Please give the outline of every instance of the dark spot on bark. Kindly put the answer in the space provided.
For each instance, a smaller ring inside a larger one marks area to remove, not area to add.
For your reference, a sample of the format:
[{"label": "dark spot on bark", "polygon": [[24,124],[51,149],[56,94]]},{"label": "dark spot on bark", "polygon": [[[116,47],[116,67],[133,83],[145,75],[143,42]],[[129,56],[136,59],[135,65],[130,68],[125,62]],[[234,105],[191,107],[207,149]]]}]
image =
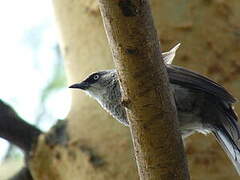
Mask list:
[{"label": "dark spot on bark", "polygon": [[87,7],[86,10],[89,14],[95,16],[96,17],[100,16],[100,12],[99,8],[97,8]]},{"label": "dark spot on bark", "polygon": [[143,107],[151,107],[152,106],[153,108],[153,104],[144,104]]},{"label": "dark spot on bark", "polygon": [[58,160],[62,159],[61,158],[61,156],[59,152],[58,151],[55,155],[55,158]]},{"label": "dark spot on bark", "polygon": [[132,17],[137,15],[137,10],[135,6],[131,1],[132,0],[119,0],[119,4],[118,4],[124,16],[128,17]]},{"label": "dark spot on bark", "polygon": [[206,5],[210,5],[212,2],[212,0],[203,0],[203,3]]},{"label": "dark spot on bark", "polygon": [[59,121],[55,124],[47,135],[45,140],[47,145],[48,144],[50,147],[54,147],[56,145],[66,145],[68,141],[69,138],[66,131],[67,125],[67,120],[57,120]]},{"label": "dark spot on bark", "polygon": [[134,49],[128,48],[126,50],[127,53],[133,55],[137,55],[138,53],[138,49],[134,48],[136,49],[132,48]]},{"label": "dark spot on bark", "polygon": [[211,48],[209,49],[213,49],[214,45],[214,43],[212,41],[208,40],[207,39],[206,44],[208,49]]},{"label": "dark spot on bark", "polygon": [[189,56],[187,55],[183,55],[180,59],[182,60],[180,61],[187,62],[189,61]]},{"label": "dark spot on bark", "polygon": [[233,69],[239,74],[240,74],[240,63],[236,63],[239,61],[235,60],[231,60],[230,63]]},{"label": "dark spot on bark", "polygon": [[196,153],[196,151],[195,147],[191,144],[189,145],[188,145],[186,149],[186,153],[189,155],[192,155]]},{"label": "dark spot on bark", "polygon": [[194,160],[194,164],[201,164],[205,166],[209,166],[212,162],[210,162],[210,160],[205,157],[206,158],[202,158],[196,157]]},{"label": "dark spot on bark", "polygon": [[191,22],[184,22],[180,24],[175,27],[179,30],[187,31],[191,31],[193,27],[193,23]]},{"label": "dark spot on bark", "polygon": [[74,161],[76,159],[76,155],[75,151],[71,150],[68,152],[69,157],[71,157]]},{"label": "dark spot on bark", "polygon": [[215,64],[210,65],[207,70],[207,73],[210,75],[217,74],[221,73],[219,74],[224,74],[224,70],[220,65],[215,63]]},{"label": "dark spot on bark", "polygon": [[123,98],[121,102],[121,103],[124,107],[129,108],[131,102],[130,99],[126,98]]},{"label": "dark spot on bark", "polygon": [[105,163],[103,159],[98,155],[89,147],[85,145],[79,145],[79,149],[87,156],[90,163],[93,167],[97,168],[103,166]]}]

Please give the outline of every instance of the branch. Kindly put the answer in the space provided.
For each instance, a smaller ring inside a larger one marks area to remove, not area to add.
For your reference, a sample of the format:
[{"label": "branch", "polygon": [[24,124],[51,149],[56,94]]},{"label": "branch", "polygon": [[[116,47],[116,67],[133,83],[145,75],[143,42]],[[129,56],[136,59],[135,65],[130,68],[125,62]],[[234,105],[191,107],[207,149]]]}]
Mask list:
[{"label": "branch", "polygon": [[33,178],[29,170],[29,168],[25,167],[23,167],[19,172],[9,179],[10,180],[33,180]]},{"label": "branch", "polygon": [[124,104],[127,108],[127,112],[129,120],[139,173],[141,180],[154,180],[158,179],[165,180],[187,180],[189,177],[182,141],[179,130],[176,108],[171,92],[165,66],[162,59],[156,30],[154,26],[149,5],[148,0],[99,0],[100,4],[100,8],[115,64],[118,71],[121,84],[124,91]]},{"label": "branch", "polygon": [[1,137],[7,140],[17,146],[21,149],[26,153],[28,154],[30,151],[32,147],[37,141],[38,136],[42,133],[38,128],[29,124],[20,118],[12,108],[1,100],[0,101],[0,137]]}]

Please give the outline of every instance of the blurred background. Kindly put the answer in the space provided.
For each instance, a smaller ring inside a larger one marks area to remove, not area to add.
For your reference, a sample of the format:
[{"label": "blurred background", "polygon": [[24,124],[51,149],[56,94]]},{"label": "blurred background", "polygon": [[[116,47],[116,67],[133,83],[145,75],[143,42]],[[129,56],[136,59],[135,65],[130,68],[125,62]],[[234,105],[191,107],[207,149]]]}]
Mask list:
[{"label": "blurred background", "polygon": [[[0,93],[0,98],[11,105],[23,119],[37,126],[43,131],[47,131],[57,119],[64,119],[68,113],[69,125],[72,140],[76,142],[76,147],[72,147],[73,152],[77,154],[78,160],[73,160],[71,154],[65,153],[65,149],[57,148],[49,150],[50,156],[43,160],[51,161],[51,167],[45,170],[60,172],[64,175],[71,175],[78,179],[96,179],[100,180],[111,179],[119,180],[126,179],[138,179],[129,130],[115,121],[92,99],[80,92],[72,91],[72,101],[66,83],[62,59],[57,41],[58,37],[53,14],[52,2],[53,2],[65,61],[69,84],[77,82],[93,71],[112,67],[112,58],[96,0],[80,0],[76,1],[62,0],[47,1],[25,0],[21,1],[9,0],[1,2],[0,11],[1,26],[0,31],[0,80],[1,84]],[[161,41],[162,48],[165,52],[181,41],[181,46],[178,51],[174,63],[202,74],[221,84],[236,97],[240,98],[240,18],[240,0],[206,0],[178,1],[151,0],[152,10],[155,24]],[[207,136],[196,134],[186,140],[186,149],[192,180],[230,180],[240,179],[239,177],[225,154],[212,136]],[[8,174],[14,174],[23,164],[23,156],[19,150],[0,138],[0,180],[5,180]],[[107,162],[101,170],[93,168],[79,150],[78,145],[86,147],[102,157]],[[55,156],[50,155],[59,152],[69,155],[70,168],[81,166],[80,170],[76,167],[75,172],[62,170],[65,161],[56,161]],[[240,102],[235,105],[236,110],[240,115]],[[69,113],[71,100],[72,104],[70,113]]]},{"label": "blurred background", "polygon": [[[2,22],[0,30],[0,80],[1,84],[0,93],[0,98],[11,105],[23,119],[45,131],[49,129],[57,119],[64,119],[68,112],[70,107],[70,95],[66,86],[66,82],[62,59],[57,41],[57,35],[55,26],[51,1],[45,0],[40,1],[32,0],[24,0],[22,1],[11,0],[4,1],[0,7],[0,21]],[[6,173],[12,173],[23,165],[23,156],[18,148],[9,144],[8,142],[0,138],[0,180],[5,179]]]}]

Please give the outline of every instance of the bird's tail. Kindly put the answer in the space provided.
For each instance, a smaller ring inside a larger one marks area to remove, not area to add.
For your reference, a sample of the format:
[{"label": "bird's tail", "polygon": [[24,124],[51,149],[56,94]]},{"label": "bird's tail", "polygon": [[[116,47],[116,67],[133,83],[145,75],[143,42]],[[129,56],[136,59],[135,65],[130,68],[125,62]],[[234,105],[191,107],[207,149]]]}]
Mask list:
[{"label": "bird's tail", "polygon": [[232,162],[236,169],[239,175],[240,175],[240,145],[232,137],[224,127],[222,126],[213,131],[213,132],[221,146],[224,150]]}]

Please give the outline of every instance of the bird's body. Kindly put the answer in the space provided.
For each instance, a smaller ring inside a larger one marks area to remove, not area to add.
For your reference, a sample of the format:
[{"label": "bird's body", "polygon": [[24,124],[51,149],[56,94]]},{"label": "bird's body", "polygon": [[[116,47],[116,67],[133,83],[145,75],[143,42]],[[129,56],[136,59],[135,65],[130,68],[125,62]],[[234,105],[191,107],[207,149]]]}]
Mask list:
[{"label": "bird's body", "polygon": [[[240,146],[237,144],[240,137],[240,128],[237,122],[238,118],[233,109],[232,104],[236,101],[234,97],[226,91],[223,87],[207,78],[198,74],[183,68],[169,64],[174,57],[177,48],[174,49],[164,54],[163,55],[167,68],[171,88],[173,92],[178,113],[178,119],[180,123],[180,128],[183,138],[195,132],[200,132],[205,134],[209,133],[213,133],[233,163],[239,174],[240,171]],[[128,122],[125,108],[122,104],[122,94],[116,70],[105,70],[90,75],[87,79],[80,83],[70,87],[74,88],[78,88],[82,89],[99,102],[103,108],[111,114],[117,120],[127,126],[128,126]]]}]

